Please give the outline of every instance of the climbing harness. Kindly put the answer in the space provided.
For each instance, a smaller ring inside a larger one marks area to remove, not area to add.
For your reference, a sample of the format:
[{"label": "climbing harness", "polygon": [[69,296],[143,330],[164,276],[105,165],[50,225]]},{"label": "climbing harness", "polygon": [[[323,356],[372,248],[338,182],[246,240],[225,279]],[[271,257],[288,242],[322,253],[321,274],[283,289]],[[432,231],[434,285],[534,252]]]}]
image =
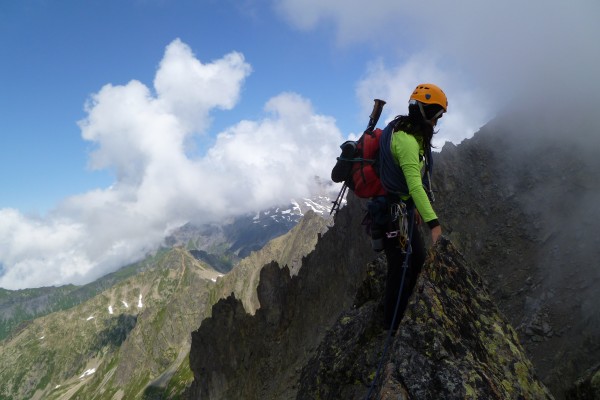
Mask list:
[{"label": "climbing harness", "polygon": [[378,367],[365,400],[370,400],[378,379],[390,344],[396,321],[405,280],[405,277],[410,257],[412,253],[412,238],[414,223],[414,208],[408,208],[404,202],[401,202],[392,204],[391,213],[393,222],[398,224],[398,229],[394,231],[386,233],[392,235],[387,238],[394,238],[398,236],[400,247],[404,249],[404,260],[402,266],[402,274],[401,281],[392,321],[385,343],[382,355],[379,362]]},{"label": "climbing harness", "polygon": [[398,237],[399,247],[404,248],[406,253],[409,235],[409,225],[408,210],[406,204],[403,202],[397,202],[392,204],[391,209],[391,217],[393,222],[398,222],[398,229],[394,231],[390,231],[386,233],[387,238],[393,238]]}]

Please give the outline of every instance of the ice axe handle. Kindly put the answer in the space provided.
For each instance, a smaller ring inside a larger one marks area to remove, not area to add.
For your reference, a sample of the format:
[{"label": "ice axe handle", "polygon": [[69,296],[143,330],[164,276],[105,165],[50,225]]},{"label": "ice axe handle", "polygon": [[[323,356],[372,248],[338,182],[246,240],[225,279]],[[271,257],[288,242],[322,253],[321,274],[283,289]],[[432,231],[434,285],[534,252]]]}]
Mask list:
[{"label": "ice axe handle", "polygon": [[370,119],[369,124],[367,128],[367,131],[373,131],[381,115],[383,108],[386,103],[385,101],[378,99],[374,99],[374,103],[373,110],[370,116]]}]

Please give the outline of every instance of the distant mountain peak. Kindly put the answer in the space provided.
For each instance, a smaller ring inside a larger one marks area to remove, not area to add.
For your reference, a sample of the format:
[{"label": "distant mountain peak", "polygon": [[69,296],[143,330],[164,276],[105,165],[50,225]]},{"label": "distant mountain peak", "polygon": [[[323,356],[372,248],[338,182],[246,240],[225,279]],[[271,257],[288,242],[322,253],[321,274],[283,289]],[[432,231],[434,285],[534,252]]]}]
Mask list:
[{"label": "distant mountain peak", "polygon": [[202,251],[213,256],[222,256],[226,254],[235,256],[227,266],[214,266],[223,272],[227,272],[236,261],[247,256],[253,251],[258,250],[271,240],[288,232],[300,221],[307,212],[311,211],[326,219],[330,219],[331,195],[327,194],[327,190],[323,189],[320,193],[315,196],[290,200],[288,204],[275,206],[229,219],[221,224],[209,224],[201,225],[187,224],[176,230],[165,240],[165,246],[186,246],[189,250]]}]

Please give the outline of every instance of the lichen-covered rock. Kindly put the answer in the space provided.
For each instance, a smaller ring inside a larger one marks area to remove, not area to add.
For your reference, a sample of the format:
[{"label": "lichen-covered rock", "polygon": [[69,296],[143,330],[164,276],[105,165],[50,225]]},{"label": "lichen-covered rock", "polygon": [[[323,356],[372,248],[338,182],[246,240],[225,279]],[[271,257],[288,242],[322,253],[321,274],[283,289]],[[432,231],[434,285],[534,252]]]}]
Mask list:
[{"label": "lichen-covered rock", "polygon": [[444,398],[449,399],[547,399],[552,397],[544,386],[535,376],[532,365],[519,343],[516,333],[492,302],[480,278],[448,241],[442,240],[426,264],[423,275],[416,289],[412,304],[394,343],[391,363],[396,366],[392,370],[401,377],[412,397],[422,399]]},{"label": "lichen-covered rock", "polygon": [[490,299],[481,279],[467,264],[462,256],[447,239],[442,238],[426,262],[401,325],[390,343],[380,371],[376,373],[386,342],[386,333],[380,330],[381,317],[380,304],[374,299],[344,314],[330,331],[319,348],[316,355],[304,368],[297,399],[364,399],[367,394],[379,399],[553,399],[552,395],[536,377],[531,363],[524,353],[515,332]]}]

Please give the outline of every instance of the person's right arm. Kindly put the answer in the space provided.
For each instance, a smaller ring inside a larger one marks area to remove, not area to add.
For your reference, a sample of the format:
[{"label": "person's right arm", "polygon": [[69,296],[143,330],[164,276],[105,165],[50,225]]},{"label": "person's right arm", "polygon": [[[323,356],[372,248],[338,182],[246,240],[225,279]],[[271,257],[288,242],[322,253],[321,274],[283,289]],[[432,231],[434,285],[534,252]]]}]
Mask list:
[{"label": "person's right arm", "polygon": [[421,172],[421,163],[419,159],[419,154],[420,148],[416,139],[411,135],[401,132],[395,132],[391,142],[392,149],[396,162],[400,165],[406,180],[410,195],[414,202],[416,207],[424,222],[426,222],[431,230],[432,240],[435,243],[441,234],[441,228],[437,216],[423,187]]}]

